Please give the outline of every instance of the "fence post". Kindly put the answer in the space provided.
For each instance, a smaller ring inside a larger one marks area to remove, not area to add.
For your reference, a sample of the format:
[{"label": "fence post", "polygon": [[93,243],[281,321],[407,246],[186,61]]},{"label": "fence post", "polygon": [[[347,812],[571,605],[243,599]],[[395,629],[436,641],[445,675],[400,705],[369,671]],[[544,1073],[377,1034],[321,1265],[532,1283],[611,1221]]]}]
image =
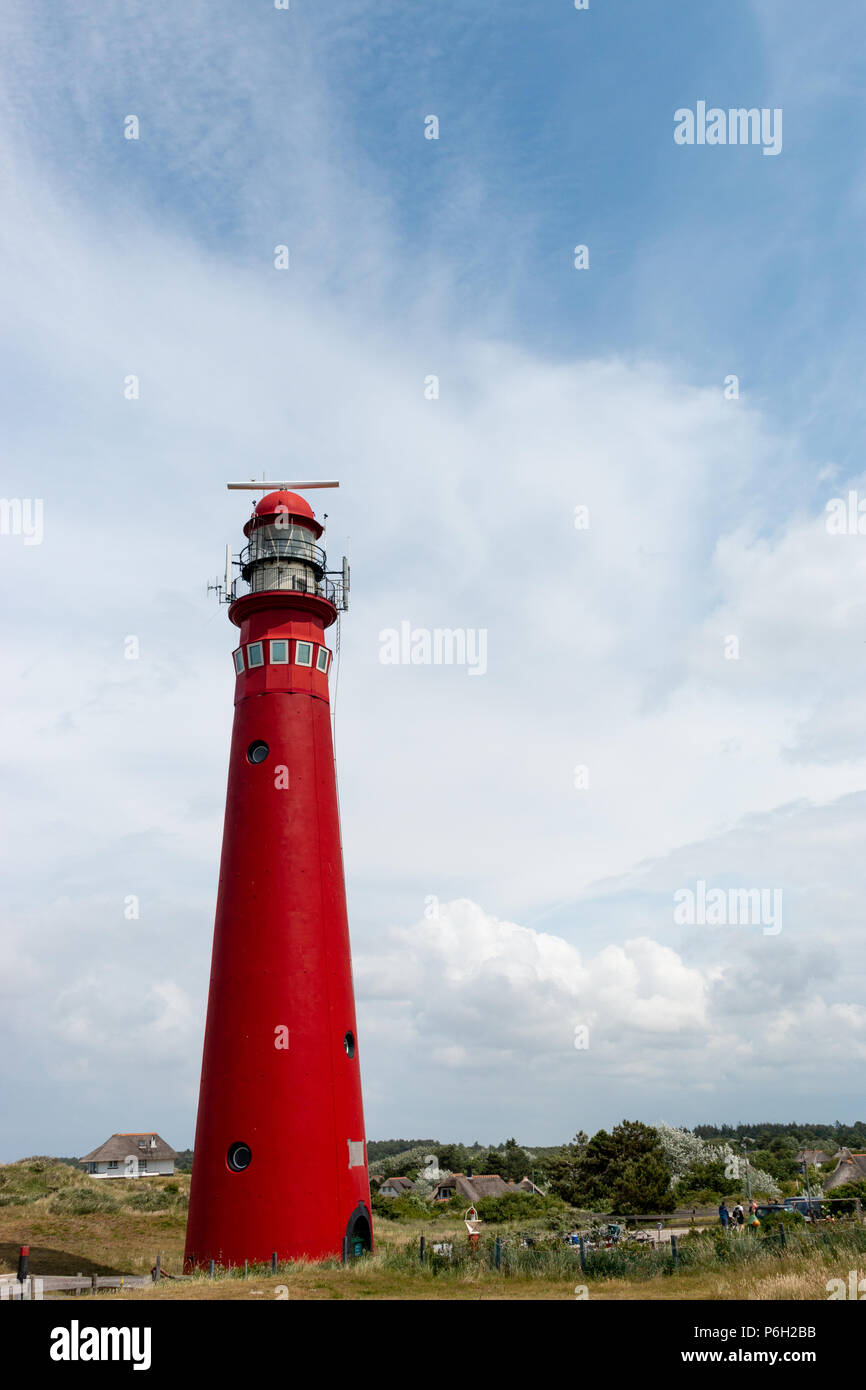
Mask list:
[{"label": "fence post", "polygon": [[154,1269],[152,1277],[154,1283],[158,1283],[160,1279],[161,1269],[161,1255],[158,1251],[156,1258]]},{"label": "fence post", "polygon": [[212,1258],[209,1262],[209,1278],[213,1279],[215,1271],[215,1262]]},{"label": "fence post", "polygon": [[248,1275],[248,1261],[245,1257],[244,1264],[244,1279],[247,1279]]},{"label": "fence post", "polygon": [[22,1284],[27,1277],[30,1249],[29,1245],[20,1245],[19,1250],[18,1269],[17,1278]]},{"label": "fence post", "polygon": [[422,1266],[425,1261],[426,1240],[424,1235],[421,1234],[419,1244],[419,1261]]},{"label": "fence post", "polygon": [[91,1291],[93,1295],[96,1295],[98,1291],[98,1276],[94,1273],[91,1277]]},{"label": "fence post", "polygon": [[[76,1298],[79,1297],[81,1290],[77,1283],[74,1290],[74,1295]],[[83,1272],[79,1271],[75,1276],[77,1280],[83,1279]]]},{"label": "fence post", "polygon": [[861,1199],[859,1197],[855,1199],[855,1213],[857,1222],[863,1222],[863,1216]]},{"label": "fence post", "polygon": [[780,1221],[779,1226],[780,1244],[783,1249],[786,1245],[786,1232],[784,1222]]},{"label": "fence post", "polygon": [[271,1267],[272,1265],[272,1274],[277,1274],[277,1253],[276,1251],[272,1253]]},{"label": "fence post", "polygon": [[672,1233],[671,1236],[672,1258],[672,1267],[677,1269],[679,1257],[677,1238],[676,1235]]},{"label": "fence post", "polygon": [[581,1270],[584,1274],[586,1271],[586,1264],[585,1241],[583,1236],[579,1236],[579,1261]]},{"label": "fence post", "polygon": [[501,1270],[502,1256],[502,1247],[500,1235],[497,1235],[494,1244],[494,1263],[497,1271]]}]

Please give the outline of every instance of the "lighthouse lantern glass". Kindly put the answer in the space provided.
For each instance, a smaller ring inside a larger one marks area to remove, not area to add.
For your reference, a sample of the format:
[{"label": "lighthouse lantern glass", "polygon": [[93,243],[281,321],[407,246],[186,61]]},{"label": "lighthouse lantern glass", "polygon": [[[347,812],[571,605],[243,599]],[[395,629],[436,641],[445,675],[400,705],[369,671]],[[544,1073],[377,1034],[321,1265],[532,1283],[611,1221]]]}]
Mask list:
[{"label": "lighthouse lantern glass", "polygon": [[316,543],[316,530],[294,518],[278,513],[275,520],[256,525],[251,534],[247,557],[249,583],[253,592],[287,589],[300,592],[317,593],[324,568],[324,553]]}]

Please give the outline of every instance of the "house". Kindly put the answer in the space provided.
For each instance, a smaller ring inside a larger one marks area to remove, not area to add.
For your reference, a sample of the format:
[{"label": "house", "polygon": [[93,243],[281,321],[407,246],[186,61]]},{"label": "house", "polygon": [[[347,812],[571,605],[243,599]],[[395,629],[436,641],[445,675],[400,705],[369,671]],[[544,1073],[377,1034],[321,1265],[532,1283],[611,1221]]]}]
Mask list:
[{"label": "house", "polygon": [[511,1189],[525,1192],[540,1196],[544,1195],[540,1188],[532,1182],[530,1177],[526,1176],[518,1182],[510,1185]]},{"label": "house", "polygon": [[439,1182],[432,1195],[432,1201],[445,1201],[456,1196],[463,1198],[470,1205],[474,1205],[483,1198],[501,1196],[516,1190],[514,1184],[509,1184],[498,1175],[488,1175],[468,1176],[461,1174],[455,1174]]},{"label": "house", "polygon": [[806,1163],[810,1166],[820,1167],[823,1165],[833,1162],[834,1158],[838,1157],[838,1154],[831,1154],[825,1150],[816,1149],[800,1148],[796,1155],[796,1163],[801,1164]]},{"label": "house", "polygon": [[825,1179],[822,1175],[822,1184],[824,1192],[829,1195],[835,1188],[847,1183],[866,1180],[866,1153],[852,1153],[848,1148],[841,1148],[837,1156],[838,1160],[837,1165]]},{"label": "house", "polygon": [[387,1179],[381,1183],[378,1189],[379,1196],[390,1197],[398,1197],[410,1192],[414,1189],[414,1185],[412,1181],[404,1176],[400,1176]]},{"label": "house", "polygon": [[173,1175],[176,1152],[155,1132],[138,1133],[115,1134],[101,1146],[79,1160],[91,1176],[99,1178]]}]

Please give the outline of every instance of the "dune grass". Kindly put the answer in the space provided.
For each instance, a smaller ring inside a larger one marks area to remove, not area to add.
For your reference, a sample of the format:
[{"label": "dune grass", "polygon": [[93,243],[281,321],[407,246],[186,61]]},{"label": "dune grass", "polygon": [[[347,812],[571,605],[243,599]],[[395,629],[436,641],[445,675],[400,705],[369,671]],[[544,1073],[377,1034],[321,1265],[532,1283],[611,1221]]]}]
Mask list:
[{"label": "dune grass", "polygon": [[[674,1269],[670,1245],[622,1246],[587,1251],[587,1272],[582,1275],[577,1251],[543,1229],[533,1232],[534,1246],[523,1244],[527,1226],[487,1226],[479,1252],[471,1253],[462,1221],[399,1222],[375,1218],[376,1253],[342,1267],[338,1261],[286,1263],[273,1275],[269,1265],[225,1272],[184,1280],[162,1279],[159,1285],[98,1296],[140,1300],[361,1300],[500,1299],[573,1301],[585,1291],[590,1300],[826,1300],[828,1279],[846,1279],[851,1268],[866,1276],[866,1227],[852,1224],[791,1230],[783,1248],[778,1237],[712,1230],[680,1238],[678,1266]],[[164,1271],[181,1273],[190,1175],[125,1181],[94,1180],[85,1173],[47,1158],[34,1158],[0,1168],[0,1272],[14,1273],[20,1243],[30,1244],[33,1274],[148,1273],[159,1251]],[[452,1258],[433,1254],[433,1241],[453,1243]],[[501,1269],[493,1268],[495,1237],[502,1245]],[[418,1246],[422,1233],[427,1239],[426,1263],[420,1264]]]}]

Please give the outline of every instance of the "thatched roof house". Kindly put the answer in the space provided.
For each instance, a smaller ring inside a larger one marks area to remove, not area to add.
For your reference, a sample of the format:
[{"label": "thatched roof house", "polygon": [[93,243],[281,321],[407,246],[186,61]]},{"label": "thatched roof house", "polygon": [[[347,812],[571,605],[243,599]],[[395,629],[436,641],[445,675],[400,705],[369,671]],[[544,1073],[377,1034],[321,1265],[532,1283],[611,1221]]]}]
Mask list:
[{"label": "thatched roof house", "polygon": [[825,1192],[829,1194],[832,1190],[847,1183],[866,1180],[866,1153],[852,1153],[848,1148],[841,1148],[837,1156],[838,1160],[837,1166],[826,1178],[822,1178],[822,1185]]},{"label": "thatched roof house", "polygon": [[439,1183],[433,1193],[433,1200],[448,1200],[453,1197],[458,1196],[466,1200],[468,1204],[473,1205],[485,1197],[497,1197],[520,1191],[531,1191],[541,1196],[539,1189],[527,1178],[522,1179],[520,1183],[506,1182],[501,1176],[494,1174],[485,1174],[470,1177],[462,1174],[454,1174]]},{"label": "thatched roof house", "polygon": [[103,1144],[79,1160],[92,1177],[128,1177],[173,1175],[174,1171],[174,1161],[177,1156],[176,1152],[155,1132],[115,1134]]},{"label": "thatched roof house", "polygon": [[839,1154],[832,1154],[827,1151],[818,1149],[800,1148],[796,1155],[796,1162],[799,1164],[806,1163],[810,1166],[816,1166],[820,1167],[827,1164],[832,1163]]},{"label": "thatched roof house", "polygon": [[386,1197],[397,1197],[414,1190],[414,1183],[404,1175],[383,1180],[379,1186],[378,1191],[378,1195]]}]

